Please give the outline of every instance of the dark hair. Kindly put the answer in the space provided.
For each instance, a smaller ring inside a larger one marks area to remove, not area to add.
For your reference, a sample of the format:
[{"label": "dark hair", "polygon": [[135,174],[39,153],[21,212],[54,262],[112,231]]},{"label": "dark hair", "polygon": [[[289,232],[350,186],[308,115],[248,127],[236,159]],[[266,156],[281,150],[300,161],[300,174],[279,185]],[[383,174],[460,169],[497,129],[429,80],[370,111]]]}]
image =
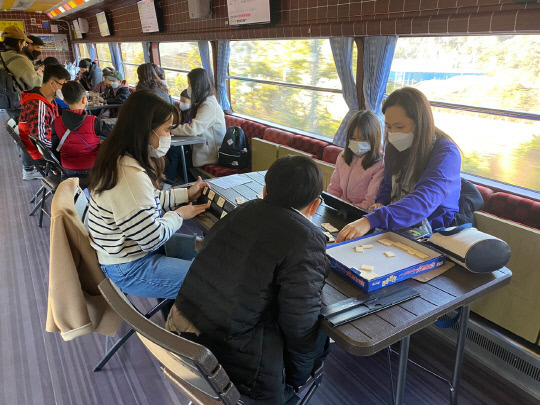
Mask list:
[{"label": "dark hair", "polygon": [[63,85],[61,90],[64,97],[64,101],[69,105],[71,105],[81,102],[82,97],[86,95],[86,91],[80,83],[75,81],[69,81]]},{"label": "dark hair", "polygon": [[112,131],[100,146],[95,163],[90,175],[90,182],[89,189],[98,194],[104,191],[112,189],[117,184],[118,176],[117,160],[122,156],[129,155],[137,161],[146,172],[155,187],[159,188],[159,182],[163,175],[164,165],[164,158],[150,159],[148,152],[149,141],[152,131],[167,121],[172,115],[174,128],[179,124],[179,114],[175,106],[167,102],[150,90],[139,90],[129,96],[120,110],[117,122]]},{"label": "dark hair", "polygon": [[180,97],[181,98],[186,98],[191,100],[191,98],[188,93],[186,88],[181,92]]},{"label": "dark hair", "polygon": [[109,72],[111,73],[115,71],[114,67],[104,67],[102,70],[103,76],[107,75],[105,74]]},{"label": "dark hair", "polygon": [[165,76],[165,72],[163,68],[162,67],[155,64],[152,64],[153,67],[156,73],[161,80],[166,80]]},{"label": "dark hair", "polygon": [[87,58],[83,58],[85,59],[81,59],[79,63],[79,68],[87,68],[91,66],[92,64],[92,63],[91,59]]},{"label": "dark hair", "polygon": [[191,108],[192,116],[195,117],[198,109],[206,100],[208,96],[214,95],[214,91],[208,75],[205,69],[201,68],[197,68],[190,71],[187,76],[191,87]]},{"label": "dark hair", "polygon": [[168,89],[158,76],[154,68],[152,63],[146,63],[138,66],[137,70],[138,80],[139,80],[136,86],[136,90],[146,89],[153,90],[158,89],[164,92],[168,93]]},{"label": "dark hair", "polygon": [[347,165],[350,165],[354,154],[348,147],[350,141],[358,129],[371,146],[371,150],[367,152],[362,160],[362,167],[366,170],[381,158],[381,125],[376,115],[372,112],[368,110],[363,110],[356,113],[348,124],[346,142],[343,157]]},{"label": "dark hair", "polygon": [[46,57],[43,61],[43,65],[47,66],[50,65],[60,65],[60,63],[57,58],[49,56],[50,57]]},{"label": "dark hair", "polygon": [[390,166],[393,174],[403,174],[406,168],[412,168],[412,175],[411,179],[414,185],[427,167],[434,142],[439,139],[447,139],[454,143],[453,139],[447,134],[435,126],[431,107],[425,95],[417,89],[410,87],[404,87],[391,93],[385,101],[382,107],[382,112],[385,113],[386,109],[393,106],[399,106],[403,108],[407,117],[414,121],[414,126],[413,132],[414,136],[410,151],[406,160],[403,154],[396,149],[391,143],[386,142],[385,155],[385,160]]},{"label": "dark hair", "polygon": [[312,159],[302,156],[286,156],[275,161],[268,170],[265,176],[266,189],[267,193],[264,199],[269,202],[284,207],[293,208],[300,210],[305,208],[319,196],[323,190],[323,177],[321,171]]},{"label": "dark hair", "polygon": [[43,74],[43,83],[49,82],[48,81],[52,78],[62,80],[60,79],[70,80],[71,76],[69,72],[61,65],[48,65],[47,67],[46,65]]},{"label": "dark hair", "polygon": [[28,35],[27,38],[31,40],[32,42],[33,43],[29,45],[44,46],[44,43],[42,39],[36,36],[32,35]]},{"label": "dark hair", "polygon": [[13,48],[18,48],[19,46],[19,42],[25,40],[9,37],[4,37],[4,41],[3,42],[5,46]]}]

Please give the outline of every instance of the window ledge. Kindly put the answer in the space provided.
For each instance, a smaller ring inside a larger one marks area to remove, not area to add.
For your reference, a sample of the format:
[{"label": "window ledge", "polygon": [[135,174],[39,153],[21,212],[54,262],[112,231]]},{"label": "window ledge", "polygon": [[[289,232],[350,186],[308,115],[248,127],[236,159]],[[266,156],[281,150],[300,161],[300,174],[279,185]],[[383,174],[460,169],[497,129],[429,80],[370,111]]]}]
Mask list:
[{"label": "window ledge", "polygon": [[490,188],[494,188],[502,191],[522,197],[534,200],[540,202],[540,192],[533,190],[509,184],[483,177],[475,175],[468,173],[462,172],[461,175],[465,179],[477,184]]}]

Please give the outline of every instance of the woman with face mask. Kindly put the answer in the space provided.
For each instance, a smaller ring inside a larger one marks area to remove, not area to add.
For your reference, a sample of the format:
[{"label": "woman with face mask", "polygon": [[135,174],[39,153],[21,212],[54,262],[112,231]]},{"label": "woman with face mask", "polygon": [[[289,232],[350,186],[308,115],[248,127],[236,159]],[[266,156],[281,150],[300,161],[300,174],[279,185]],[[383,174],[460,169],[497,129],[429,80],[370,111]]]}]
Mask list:
[{"label": "woman with face mask", "polygon": [[357,113],[353,116],[347,128],[347,137],[344,151],[339,155],[336,161],[336,167],[330,181],[327,192],[351,203],[366,209],[375,203],[375,199],[384,174],[384,165],[382,157],[381,140],[381,126],[376,116],[370,111],[365,110]]},{"label": "woman with face mask", "polygon": [[216,164],[218,161],[218,150],[220,147],[226,131],[226,126],[223,111],[214,94],[214,90],[207,72],[201,68],[195,68],[188,75],[188,85],[187,94],[190,100],[190,110],[191,122],[179,126],[172,131],[174,135],[202,137],[206,142],[200,144],[192,145],[192,159],[194,167],[200,167],[209,164]]},{"label": "woman with face mask", "polygon": [[451,137],[435,126],[430,105],[424,94],[415,88],[406,87],[395,91],[386,99],[382,108],[385,118],[386,137],[384,178],[371,213],[343,228],[336,241],[346,240],[362,236],[372,229],[379,228],[390,230],[401,229],[421,224],[426,232],[437,228],[450,226],[459,208],[461,155],[459,149]]},{"label": "woman with face mask", "polygon": [[[130,95],[129,89],[121,73],[115,70],[109,70],[104,75],[103,80],[107,87],[106,91],[98,99],[101,103],[117,105],[124,103]],[[109,118],[116,117],[118,110],[108,109],[104,109],[100,115],[101,118]]]},{"label": "woman with face mask", "polygon": [[196,200],[206,185],[200,178],[191,188],[171,188],[165,191],[160,190],[165,155],[171,143],[170,132],[177,124],[179,119],[177,109],[149,90],[142,90],[134,93],[123,106],[114,129],[100,146],[94,166],[91,172],[89,189],[91,194],[88,222],[92,245],[96,250],[100,264],[106,276],[112,279],[123,292],[140,296],[162,298],[175,298],[195,254],[196,237],[177,234],[184,220],[192,218],[206,210],[207,205],[193,205],[190,201]]}]

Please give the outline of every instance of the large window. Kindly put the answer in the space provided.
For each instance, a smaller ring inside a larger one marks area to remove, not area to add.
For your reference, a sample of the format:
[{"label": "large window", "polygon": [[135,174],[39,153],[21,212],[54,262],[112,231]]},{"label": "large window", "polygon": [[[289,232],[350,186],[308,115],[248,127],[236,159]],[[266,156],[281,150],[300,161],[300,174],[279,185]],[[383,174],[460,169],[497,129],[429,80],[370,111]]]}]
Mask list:
[{"label": "large window", "polygon": [[112,58],[110,50],[109,45],[108,43],[97,43],[96,46],[96,60],[95,60],[102,69],[105,67],[115,67],[112,62]]},{"label": "large window", "polygon": [[[348,109],[341,93],[341,86],[328,39],[311,39],[307,40],[275,40],[243,41],[232,42],[229,69],[232,107],[237,112],[298,129],[330,137],[334,135]],[[356,47],[354,47],[353,67],[356,72]]]},{"label": "large window", "polygon": [[432,104],[436,125],[451,136],[463,151],[462,171],[534,190],[540,190],[540,59],[537,54],[540,47],[540,36],[535,35],[479,36],[424,38],[400,38],[397,44],[387,89],[387,93],[404,86],[413,86],[424,92]]},{"label": "large window", "polygon": [[124,68],[125,78],[128,84],[132,85],[136,85],[138,83],[137,68],[140,65],[145,63],[144,57],[144,53],[142,43],[119,43],[122,61],[122,63]]},{"label": "large window", "polygon": [[166,80],[169,87],[169,91],[172,96],[179,97],[182,90],[186,89],[188,85],[187,80],[187,73],[193,69],[202,66],[197,42],[179,42],[175,43],[160,43],[159,48],[161,67],[165,70]]}]

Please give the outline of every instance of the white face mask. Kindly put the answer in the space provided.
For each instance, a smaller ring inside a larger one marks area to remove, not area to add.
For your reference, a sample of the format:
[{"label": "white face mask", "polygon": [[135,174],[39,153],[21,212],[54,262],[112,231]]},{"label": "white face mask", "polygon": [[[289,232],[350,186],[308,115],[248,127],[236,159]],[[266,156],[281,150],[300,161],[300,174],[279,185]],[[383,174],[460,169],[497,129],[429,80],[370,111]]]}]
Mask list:
[{"label": "white face mask", "polygon": [[192,98],[192,91],[191,86],[188,86],[187,91],[187,93],[190,99]]},{"label": "white face mask", "polygon": [[351,140],[349,142],[348,148],[356,155],[361,155],[366,153],[370,151],[371,147],[370,143],[366,141],[361,141],[363,142]]},{"label": "white face mask", "polygon": [[399,132],[388,132],[388,141],[397,149],[401,152],[406,150],[410,148],[413,142],[414,136],[412,132],[405,133]]},{"label": "white face mask", "polygon": [[[62,93],[61,89],[56,89],[55,92],[55,98],[57,98],[61,100],[65,99],[64,98],[63,94]],[[54,88],[51,83],[51,87],[54,91]]]},{"label": "white face mask", "polygon": [[111,87],[114,89],[118,88],[120,85],[121,84],[117,81],[113,81],[115,82],[111,82]]},{"label": "white face mask", "polygon": [[149,143],[149,155],[150,157],[159,158],[165,156],[169,149],[171,145],[171,138],[170,136],[166,137],[162,137],[158,136],[154,130],[152,130],[153,134],[157,136],[159,140],[159,145],[157,149],[154,149]]},{"label": "white face mask", "polygon": [[180,107],[181,111],[184,111],[189,110],[190,106],[190,104],[189,103],[179,102]]}]

